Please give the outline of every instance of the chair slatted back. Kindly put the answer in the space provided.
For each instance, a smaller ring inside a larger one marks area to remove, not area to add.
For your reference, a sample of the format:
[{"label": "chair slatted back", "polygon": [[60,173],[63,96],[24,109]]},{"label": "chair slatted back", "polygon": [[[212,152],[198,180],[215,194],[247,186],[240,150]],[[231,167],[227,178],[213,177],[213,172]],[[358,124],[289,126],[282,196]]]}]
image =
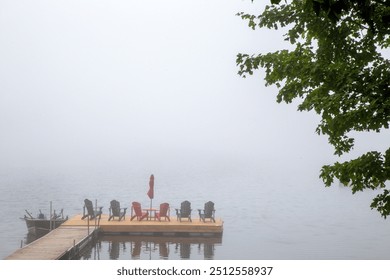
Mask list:
[{"label": "chair slatted back", "polygon": [[[140,221],[149,216],[149,213],[147,212],[142,212],[141,204],[138,202],[132,202],[132,211],[131,216],[132,214],[131,220],[133,220],[136,216],[137,218],[137,220]],[[134,210],[134,215],[133,213]]]},{"label": "chair slatted back", "polygon": [[205,218],[209,218],[213,217],[214,211],[215,211],[214,207],[214,203],[211,201],[207,201],[209,202],[205,203],[204,210],[204,216]]},{"label": "chair slatted back", "polygon": [[160,217],[166,217],[168,215],[169,205],[168,203],[161,203],[160,205],[160,209],[159,213]]},{"label": "chair slatted back", "polygon": [[190,202],[186,200],[181,203],[181,207],[180,212],[181,217],[185,218],[190,216],[191,212],[191,204]]},{"label": "chair slatted back", "polygon": [[92,200],[91,202],[89,199],[86,199],[84,200],[85,206],[89,215],[94,216],[95,214],[94,212]]},{"label": "chair slatted back", "polygon": [[113,216],[119,216],[121,215],[120,210],[120,203],[116,200],[112,200],[110,203],[111,209]]},{"label": "chair slatted back", "polygon": [[138,217],[143,215],[142,212],[141,204],[138,202],[133,202],[132,205],[136,216],[138,216]]}]

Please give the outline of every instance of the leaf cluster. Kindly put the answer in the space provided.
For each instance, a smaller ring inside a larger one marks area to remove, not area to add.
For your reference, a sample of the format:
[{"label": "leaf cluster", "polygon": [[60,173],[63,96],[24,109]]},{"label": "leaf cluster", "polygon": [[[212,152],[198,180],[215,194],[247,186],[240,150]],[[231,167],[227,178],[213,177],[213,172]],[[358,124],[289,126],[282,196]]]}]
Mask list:
[{"label": "leaf cluster", "polygon": [[[367,25],[368,25],[373,32],[383,32],[388,33],[390,21],[390,0],[306,0],[306,5],[310,6],[313,12],[318,16],[322,14],[330,19],[334,23],[335,23],[341,20],[346,16],[352,14],[356,17],[358,17]],[[277,5],[281,3],[281,0],[271,0],[271,4]]]},{"label": "leaf cluster", "polygon": [[[327,135],[330,144],[334,146],[337,156],[348,152],[354,147],[354,139],[348,135],[353,131],[372,131],[379,132],[383,129],[388,129],[390,121],[390,61],[381,54],[380,50],[390,46],[390,26],[383,21],[390,12],[388,2],[376,1],[321,0],[289,1],[271,0],[271,4],[259,15],[239,13],[240,17],[248,22],[248,26],[253,29],[259,28],[280,29],[286,30],[284,39],[294,46],[293,50],[280,50],[264,54],[238,54],[236,60],[240,76],[253,75],[255,70],[261,68],[265,69],[265,81],[267,86],[274,85],[278,88],[277,101],[289,103],[296,99],[302,100],[297,109],[303,111],[314,111],[322,117],[316,130],[318,134]],[[364,189],[386,188],[385,182],[390,179],[389,162],[381,158],[390,156],[375,152],[370,152],[353,161],[341,164],[336,162],[333,166],[325,166],[320,175],[328,186],[335,176],[342,182],[352,186],[353,193]],[[379,204],[388,197],[386,196],[371,206],[377,208],[385,217],[390,211],[390,204]]]}]

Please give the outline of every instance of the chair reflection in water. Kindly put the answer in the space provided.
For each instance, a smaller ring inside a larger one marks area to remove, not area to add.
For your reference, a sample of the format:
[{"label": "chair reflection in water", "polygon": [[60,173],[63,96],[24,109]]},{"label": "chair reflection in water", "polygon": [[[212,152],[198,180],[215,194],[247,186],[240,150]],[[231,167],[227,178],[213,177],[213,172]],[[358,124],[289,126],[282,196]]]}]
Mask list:
[{"label": "chair reflection in water", "polygon": [[131,243],[131,255],[132,259],[140,259],[143,252],[143,257],[147,256],[148,253],[149,255],[149,259],[152,259],[152,251],[153,253],[157,250],[157,246],[158,244],[159,255],[160,259],[168,259],[169,255],[169,242],[158,241],[153,241],[149,239],[141,240],[136,239],[138,240],[133,240]]},{"label": "chair reflection in water", "polygon": [[120,222],[122,218],[123,219],[125,220],[125,217],[127,208],[122,208],[121,209],[120,204],[117,200],[113,200],[110,202],[109,215],[109,222],[112,218],[114,221],[115,217],[118,217],[119,219]]},{"label": "chair reflection in water", "polygon": [[138,202],[132,202],[131,216],[131,220],[134,220],[132,219],[137,218],[137,221],[141,221],[149,216],[149,213],[147,212],[143,212],[141,206],[142,205]]},{"label": "chair reflection in water", "polygon": [[[123,259],[127,256],[134,260],[145,259],[153,260],[184,259],[198,259],[203,257],[204,260],[209,260],[214,259],[215,252],[217,244],[221,244],[222,238],[200,237],[170,236],[171,237],[161,236],[149,236],[135,235],[133,236],[103,236],[104,239],[109,242],[109,255],[110,259]],[[130,257],[125,253],[130,253]]]},{"label": "chair reflection in water", "polygon": [[140,258],[142,243],[140,240],[136,240],[132,242],[131,247],[131,253],[132,259],[140,259]]},{"label": "chair reflection in water", "polygon": [[168,259],[169,255],[169,243],[167,242],[160,242],[159,245],[159,253],[160,259]]},{"label": "chair reflection in water", "polygon": [[203,246],[203,251],[204,259],[210,260],[214,259],[214,252],[215,248],[214,244],[210,244],[204,243]]},{"label": "chair reflection in water", "polygon": [[203,210],[199,209],[198,209],[200,220],[203,220],[201,221],[206,222],[206,219],[208,219],[213,222],[215,223],[215,214],[214,203],[211,201],[207,201],[209,202],[205,203],[204,208]]},{"label": "chair reflection in water", "polygon": [[[192,244],[190,239],[188,242],[181,242],[176,244],[176,251],[178,250],[180,255],[180,259],[190,259],[191,257],[191,249],[194,244],[195,247],[197,241],[193,242]],[[205,260],[210,260],[214,259],[214,251],[215,249],[214,244],[206,242],[204,243],[198,243],[198,253],[202,253],[202,244],[203,246],[203,255]]]},{"label": "chair reflection in water", "polygon": [[[131,241],[131,258],[137,260],[142,258],[145,259],[149,257],[149,259],[154,259],[156,258],[155,254],[158,247],[159,259],[169,259],[170,251],[170,241],[163,241],[159,240],[153,241],[151,239],[141,240],[135,240]],[[198,241],[193,242],[190,238],[188,241],[181,240],[175,244],[174,249],[174,254],[176,254],[182,259],[191,259],[191,253],[192,247],[196,245]],[[203,252],[204,260],[210,260],[214,259],[214,254],[215,248],[214,244],[206,243],[198,243],[197,247],[200,254]]]},{"label": "chair reflection in water", "polygon": [[191,203],[190,202],[186,200],[181,203],[181,208],[179,209],[174,209],[176,210],[177,220],[179,220],[181,222],[183,218],[188,219],[188,221],[192,222],[191,215],[191,211],[192,211],[191,207]]},{"label": "chair reflection in water", "polygon": [[180,259],[190,259],[191,251],[191,243],[189,242],[178,242],[180,243],[176,243],[175,248],[176,253],[179,253]]},{"label": "chair reflection in water", "polygon": [[[111,241],[109,244],[109,250],[110,260],[115,260],[119,259],[120,255],[120,242],[115,241]],[[123,245],[123,250],[125,250],[126,246],[124,242],[123,241],[122,247]]]}]

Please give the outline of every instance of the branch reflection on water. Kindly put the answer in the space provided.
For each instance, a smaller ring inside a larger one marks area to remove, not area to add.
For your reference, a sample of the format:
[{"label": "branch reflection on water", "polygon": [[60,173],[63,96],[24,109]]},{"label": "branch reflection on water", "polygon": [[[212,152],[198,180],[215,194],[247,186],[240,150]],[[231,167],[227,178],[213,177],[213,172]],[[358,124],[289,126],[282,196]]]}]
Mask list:
[{"label": "branch reflection on water", "polygon": [[222,244],[222,237],[178,237],[174,236],[170,237],[160,236],[100,236],[97,241],[82,252],[80,259],[86,260],[95,259],[107,259],[111,260],[126,259],[140,260],[155,259],[206,259],[210,260],[214,259],[214,255],[216,248]]}]

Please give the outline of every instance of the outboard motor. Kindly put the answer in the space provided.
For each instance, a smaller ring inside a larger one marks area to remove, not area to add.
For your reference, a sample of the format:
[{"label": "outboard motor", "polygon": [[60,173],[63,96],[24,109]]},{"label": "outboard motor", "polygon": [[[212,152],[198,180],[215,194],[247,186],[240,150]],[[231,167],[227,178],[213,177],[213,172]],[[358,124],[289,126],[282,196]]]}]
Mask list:
[{"label": "outboard motor", "polygon": [[44,214],[40,211],[42,210],[38,210],[41,212],[38,214],[38,219],[45,219]]}]

